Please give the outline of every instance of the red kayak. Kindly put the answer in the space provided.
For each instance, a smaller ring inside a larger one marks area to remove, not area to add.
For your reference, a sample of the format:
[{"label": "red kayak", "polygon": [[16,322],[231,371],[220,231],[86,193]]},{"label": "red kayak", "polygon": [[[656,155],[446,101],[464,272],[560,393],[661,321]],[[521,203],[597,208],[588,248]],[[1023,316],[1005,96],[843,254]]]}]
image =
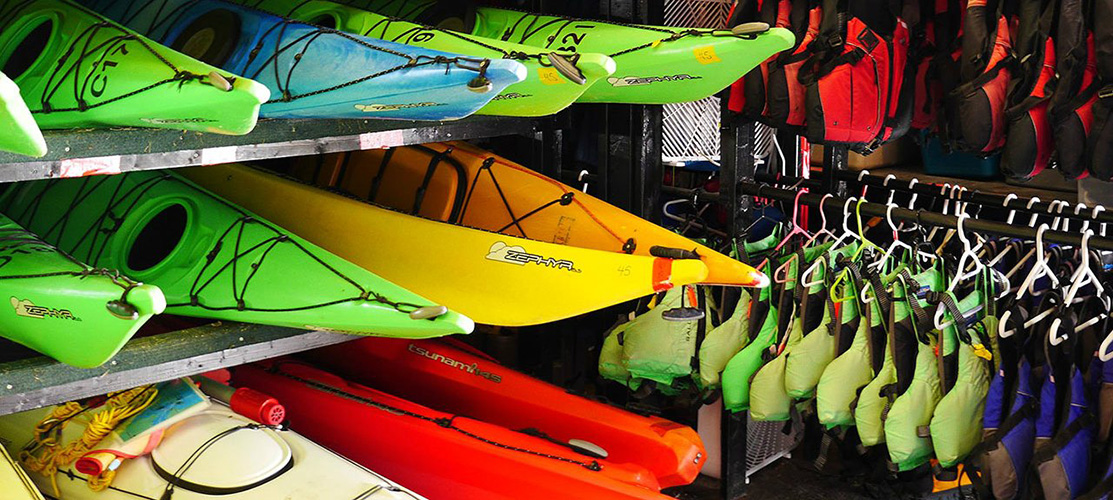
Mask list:
[{"label": "red kayak", "polygon": [[538,429],[556,441],[582,440],[606,450],[608,462],[635,465],[648,469],[664,488],[689,484],[696,478],[704,463],[706,454],[698,434],[690,428],[661,418],[642,416],[571,394],[560,388],[506,368],[467,345],[459,342],[375,338],[371,337],[311,352],[308,358],[352,380],[433,408],[465,415],[510,429]]},{"label": "red kayak", "polygon": [[612,463],[577,452],[567,446],[485,422],[438,411],[348,381],[298,361],[282,359],[232,369],[233,385],[261,390],[281,401],[287,412],[291,428],[338,453],[375,470],[422,495],[432,499],[518,500],[527,498],[626,499],[667,500],[671,498],[659,493],[655,478],[644,468]]}]

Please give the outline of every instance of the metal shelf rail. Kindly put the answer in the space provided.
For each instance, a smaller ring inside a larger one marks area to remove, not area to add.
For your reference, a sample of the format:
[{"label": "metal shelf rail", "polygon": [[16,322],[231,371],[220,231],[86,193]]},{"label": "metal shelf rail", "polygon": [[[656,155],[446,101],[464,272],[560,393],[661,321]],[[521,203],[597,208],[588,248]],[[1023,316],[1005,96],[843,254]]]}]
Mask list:
[{"label": "metal shelf rail", "polygon": [[119,353],[103,366],[92,369],[74,368],[42,356],[0,364],[0,415],[30,410],[139,386],[207,372],[349,341],[357,337],[326,332],[233,323],[216,323],[209,325],[132,340]]},{"label": "metal shelf rail", "polygon": [[450,140],[463,140],[519,134],[532,135],[560,127],[561,115],[541,119],[477,116],[450,122],[427,122],[372,120],[261,120],[253,132],[244,136],[229,136],[160,129],[90,129],[46,131],[45,135],[49,149],[47,157],[38,159],[7,153],[0,153],[0,183],[184,167],[383,148]]}]

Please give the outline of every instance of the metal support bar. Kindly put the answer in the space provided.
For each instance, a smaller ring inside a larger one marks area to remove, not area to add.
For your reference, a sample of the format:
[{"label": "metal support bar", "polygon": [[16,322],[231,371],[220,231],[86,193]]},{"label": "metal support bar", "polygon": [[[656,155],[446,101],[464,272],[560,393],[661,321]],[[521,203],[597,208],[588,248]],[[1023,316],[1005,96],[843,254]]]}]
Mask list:
[{"label": "metal support bar", "polygon": [[845,182],[840,182],[839,172],[846,171],[848,167],[849,151],[848,147],[844,145],[829,145],[824,147],[824,163],[821,188],[823,192],[832,194],[838,196],[846,196],[846,186]]},{"label": "metal support bar", "polygon": [[721,136],[722,144],[722,154],[720,172],[722,195],[727,213],[727,223],[728,233],[733,238],[741,237],[748,224],[747,218],[752,205],[752,199],[738,191],[737,187],[740,182],[754,178],[756,167],[754,159],[754,144],[756,124],[747,120],[740,123],[724,123]]},{"label": "metal support bar", "polygon": [[661,106],[638,106],[633,110],[631,144],[634,179],[633,188],[633,204],[636,214],[651,221],[658,217],[660,206],[660,188],[664,182],[662,160],[663,156],[662,135],[663,110]]}]

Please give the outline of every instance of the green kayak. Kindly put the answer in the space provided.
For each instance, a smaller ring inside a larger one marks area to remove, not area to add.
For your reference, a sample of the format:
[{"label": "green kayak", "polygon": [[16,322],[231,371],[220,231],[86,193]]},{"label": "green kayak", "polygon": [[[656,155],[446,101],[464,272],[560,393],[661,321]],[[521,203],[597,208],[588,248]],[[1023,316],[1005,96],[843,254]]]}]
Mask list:
[{"label": "green kayak", "polygon": [[493,59],[503,58],[516,60],[527,66],[528,74],[526,80],[512,85],[479,111],[480,115],[525,116],[544,116],[556,113],[571,105],[596,83],[614,73],[616,64],[610,57],[600,54],[555,51],[464,34],[425,26],[328,1],[314,0],[235,0],[240,3],[294,19],[361,35],[424,48]]},{"label": "green kayak", "polygon": [[367,335],[420,338],[470,332],[474,326],[471,320],[432,303],[219,198],[174,173],[140,172],[126,174],[16,184],[0,197],[0,210],[63,250],[95,266],[118,269],[135,278],[158,285],[167,296],[167,311],[173,314]]},{"label": "green kayak", "polygon": [[356,0],[360,6],[382,14],[466,32],[478,36],[553,50],[608,54],[618,65],[614,76],[593,85],[577,102],[641,104],[665,104],[693,101],[712,96],[730,85],[768,58],[793,46],[795,37],[788,29],[776,28],[763,31],[751,25],[740,27],[737,34],[731,31],[620,24],[541,15],[512,10],[484,7],[472,10],[430,0]]},{"label": "green kayak", "polygon": [[21,96],[18,86],[2,73],[0,73],[0,131],[0,151],[6,151],[34,157],[41,157],[46,154],[47,148],[43,136]]},{"label": "green kayak", "polygon": [[234,76],[164,47],[67,0],[0,1],[0,68],[18,84],[39,126],[45,129],[108,126],[154,127],[240,135],[250,132],[255,126],[260,105],[269,98],[269,90],[252,80]]},{"label": "green kayak", "polygon": [[138,283],[113,271],[92,268],[49,245],[8,218],[0,214],[0,292],[10,308],[0,316],[0,335],[68,364],[82,368],[97,367],[110,359],[152,315],[162,313],[167,303],[158,287]]}]

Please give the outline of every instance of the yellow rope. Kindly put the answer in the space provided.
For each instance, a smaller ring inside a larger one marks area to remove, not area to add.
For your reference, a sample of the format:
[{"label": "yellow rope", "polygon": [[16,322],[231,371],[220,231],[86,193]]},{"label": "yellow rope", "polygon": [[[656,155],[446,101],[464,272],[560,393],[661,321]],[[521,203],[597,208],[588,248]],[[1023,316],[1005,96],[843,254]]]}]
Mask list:
[{"label": "yellow rope", "polygon": [[[56,479],[58,469],[71,463],[93,449],[122,422],[146,409],[157,397],[158,391],[152,386],[145,386],[110,394],[102,410],[93,416],[83,433],[78,439],[63,446],[60,442],[62,431],[71,418],[87,408],[75,402],[59,406],[45,419],[36,425],[32,444],[20,452],[20,460],[27,469],[51,478],[55,496],[61,498]],[[90,477],[87,483],[93,491],[100,491],[108,487],[115,476],[115,471],[105,471],[95,477]]]}]

